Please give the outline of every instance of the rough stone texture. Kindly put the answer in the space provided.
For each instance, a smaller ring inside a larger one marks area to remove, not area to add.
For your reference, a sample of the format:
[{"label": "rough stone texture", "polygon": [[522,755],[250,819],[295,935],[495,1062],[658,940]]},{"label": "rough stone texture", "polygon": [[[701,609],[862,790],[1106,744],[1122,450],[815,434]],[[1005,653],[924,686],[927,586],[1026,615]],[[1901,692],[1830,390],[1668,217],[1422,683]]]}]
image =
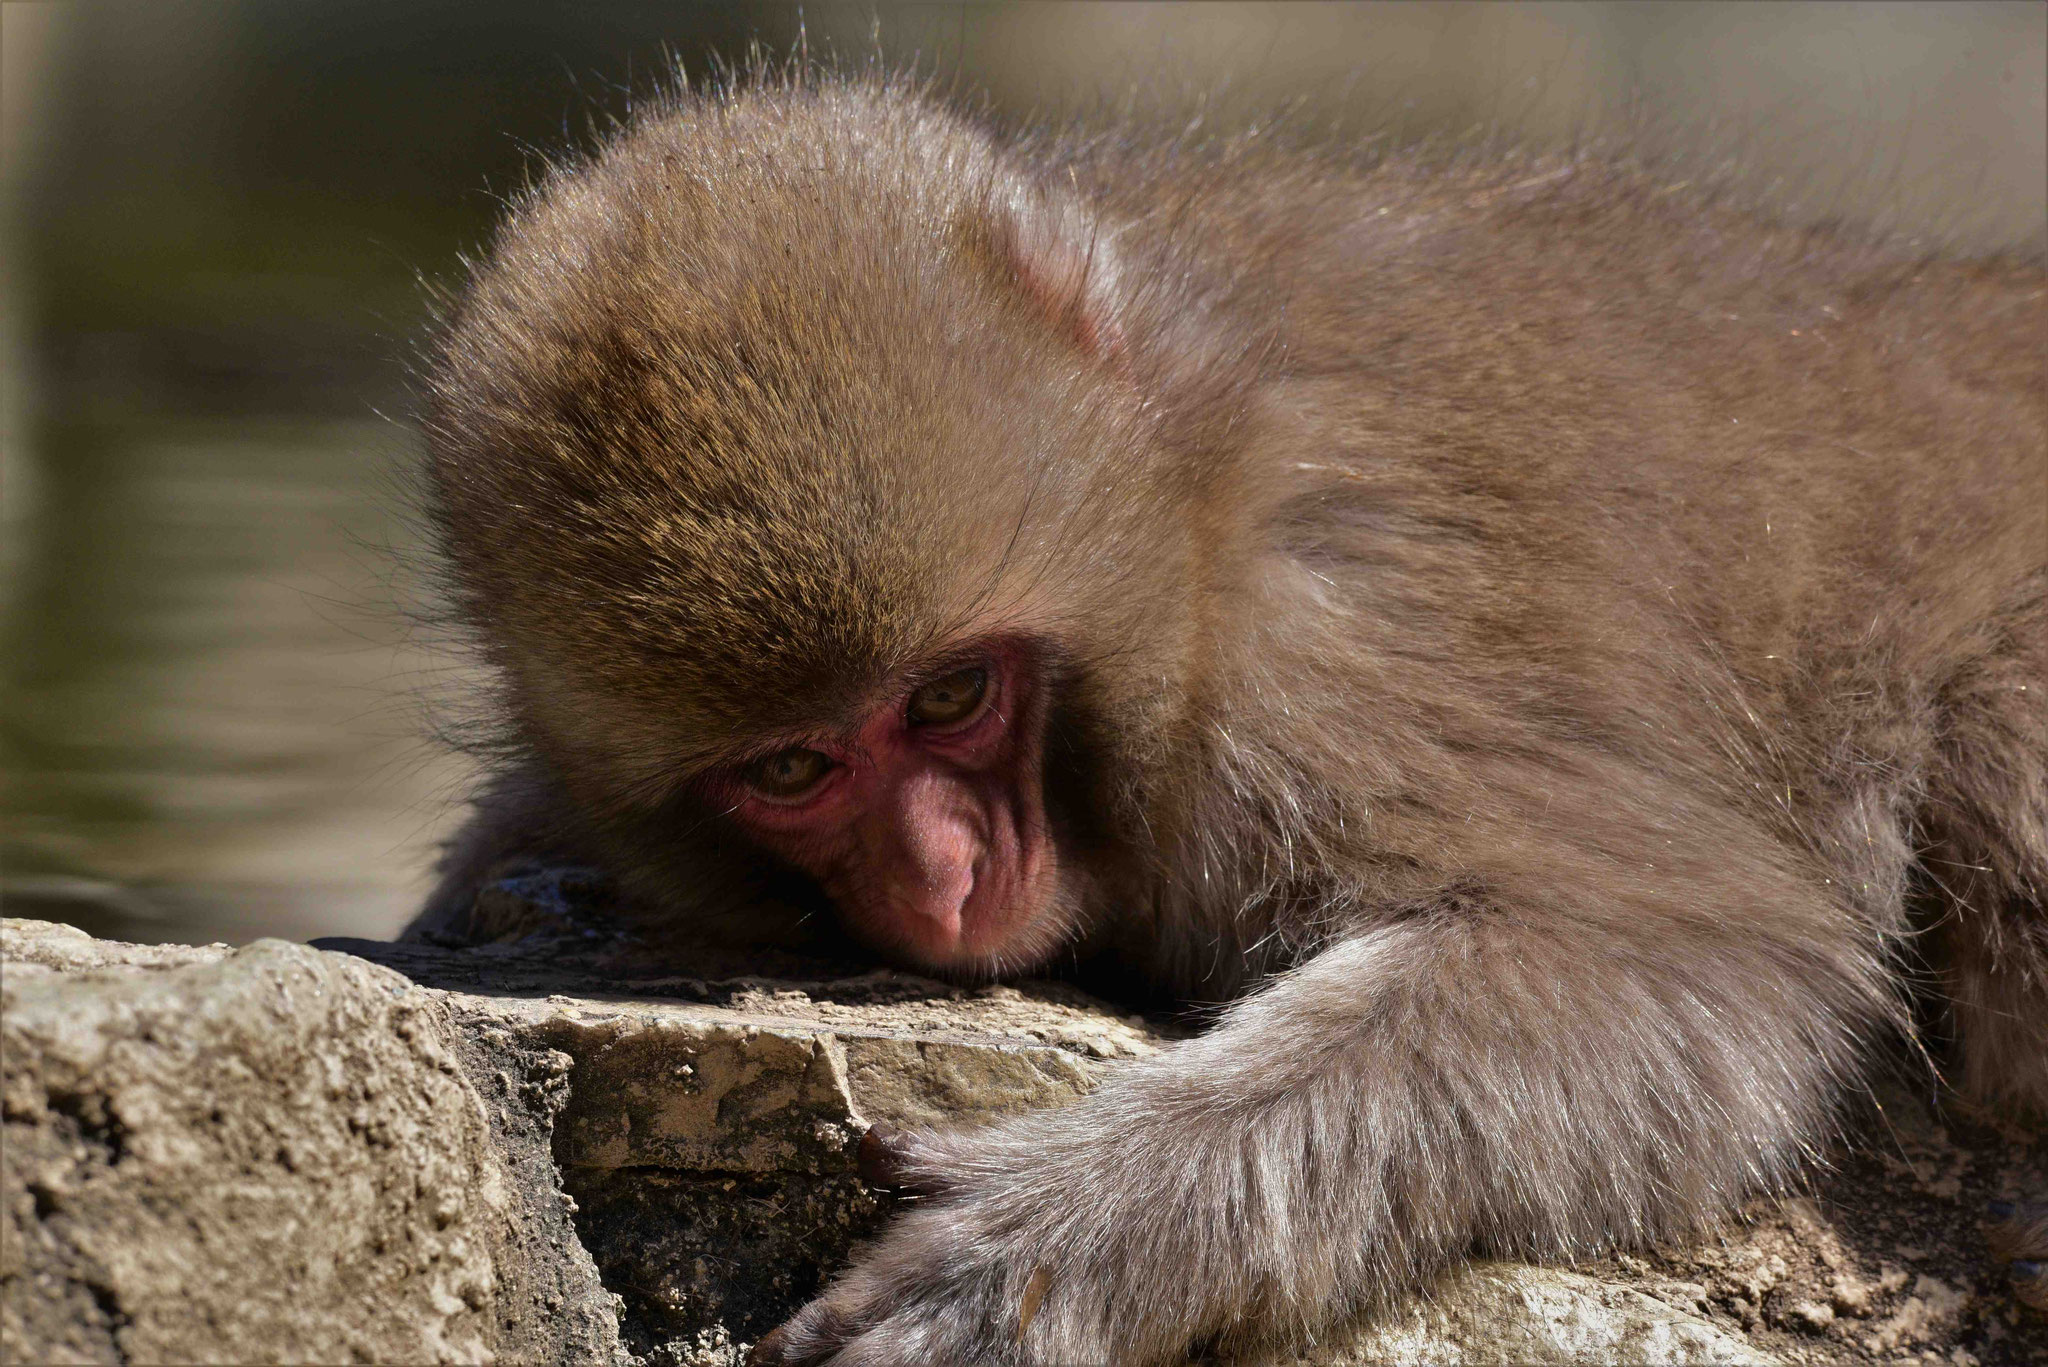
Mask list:
[{"label": "rough stone texture", "polygon": [[1614,1259],[1584,1270],[1627,1283],[1673,1304],[1696,1308],[1788,1362],[1863,1363],[2048,1364],[2048,1316],[2018,1306],[2004,1268],[1990,1260],[1980,1218],[1991,1199],[2039,1200],[2048,1190],[2048,1139],[1954,1111],[1941,1115],[1898,1081],[1880,1082],[1869,1106],[1805,1198],[1752,1202],[1744,1223],[1726,1238]]},{"label": "rough stone texture", "polygon": [[1583,1364],[1590,1363],[1731,1364],[1754,1367],[1779,1362],[1724,1327],[1632,1288],[1565,1271],[1496,1264],[1463,1271],[1414,1302],[1305,1355],[1278,1355],[1260,1367],[1375,1367],[1390,1363],[1428,1363],[1435,1367],[1475,1367],[1479,1364]]},{"label": "rough stone texture", "polygon": [[1069,987],[1046,983],[965,990],[913,976],[786,958],[774,980],[721,968],[721,977],[684,976],[638,964],[618,946],[543,934],[461,951],[421,944],[325,942],[375,959],[441,991],[465,1029],[487,1036],[501,1031],[573,1060],[573,1093],[555,1123],[553,1151],[585,1244],[608,1284],[624,1296],[623,1335],[633,1351],[656,1362],[726,1362],[814,1293],[857,1241],[879,1229],[888,1205],[853,1175],[853,1147],[868,1124],[962,1123],[1070,1101],[1098,1083],[1103,1065],[1155,1049],[1160,1031],[1140,1021],[1111,1014]]},{"label": "rough stone texture", "polygon": [[[64,928],[9,921],[4,932],[5,1244],[0,1250],[0,1358],[15,1360],[487,1360],[725,1364],[808,1296],[887,1216],[889,1203],[853,1175],[852,1147],[868,1123],[956,1123],[1069,1101],[1174,1033],[1050,983],[967,990],[909,976],[795,959],[656,963],[632,942],[577,915],[560,876],[505,882],[466,933],[484,944],[325,942],[327,951],[267,941],[244,950],[109,946]],[[1947,1117],[1900,1091],[1807,1200],[1759,1203],[1719,1239],[1563,1270],[1500,1264],[1465,1270],[1372,1322],[1258,1361],[1265,1367],[1382,1363],[2048,1362],[2048,1322],[2016,1307],[1976,1228],[1984,1200],[2048,1191],[2042,1142]]]},{"label": "rough stone texture", "polygon": [[335,1362],[605,1361],[619,1355],[610,1304],[568,1222],[535,1136],[564,1066],[531,1050],[518,1058],[542,1086],[532,1098],[499,1097],[496,1118],[465,1074],[448,1004],[393,972],[347,957],[271,940],[231,953],[222,948],[169,950],[97,943],[71,929],[9,920],[0,931],[0,1119],[4,1119],[0,1285],[0,1350],[9,1361],[168,1362],[288,1360]]}]

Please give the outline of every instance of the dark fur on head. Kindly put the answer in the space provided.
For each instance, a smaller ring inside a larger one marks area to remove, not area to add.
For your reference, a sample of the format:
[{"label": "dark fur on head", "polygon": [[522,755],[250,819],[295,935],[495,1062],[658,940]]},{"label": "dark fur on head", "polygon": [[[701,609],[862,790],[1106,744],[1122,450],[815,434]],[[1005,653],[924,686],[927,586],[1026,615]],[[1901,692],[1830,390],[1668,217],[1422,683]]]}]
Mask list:
[{"label": "dark fur on head", "polygon": [[[1560,1255],[1670,1230],[1795,1170],[1878,1034],[1902,1027],[1910,885],[1952,893],[1925,945],[1956,1012],[1965,1082],[1981,1095],[2048,1109],[2048,423],[2039,256],[1940,261],[1825,229],[1781,225],[1595,157],[1356,161],[1238,141],[1005,138],[895,83],[799,78],[677,98],[543,185],[514,211],[440,339],[427,425],[445,543],[525,749],[454,864],[451,898],[489,857],[527,841],[573,847],[607,862],[644,903],[678,917],[738,861],[705,848],[679,799],[690,776],[800,725],[826,724],[972,626],[1030,641],[1054,682],[1045,780],[1056,838],[1073,854],[1064,950],[1112,957],[1167,993],[1221,999],[1288,968],[1206,1037],[1145,1064],[1081,1107],[922,1145],[916,1164],[955,1197],[914,1215],[789,1340],[1079,1360],[1105,1347],[1148,1361],[1235,1326],[1283,1333],[1385,1292],[1471,1248]],[[1024,1347],[1000,1329],[1039,1266],[1054,1283]]]}]

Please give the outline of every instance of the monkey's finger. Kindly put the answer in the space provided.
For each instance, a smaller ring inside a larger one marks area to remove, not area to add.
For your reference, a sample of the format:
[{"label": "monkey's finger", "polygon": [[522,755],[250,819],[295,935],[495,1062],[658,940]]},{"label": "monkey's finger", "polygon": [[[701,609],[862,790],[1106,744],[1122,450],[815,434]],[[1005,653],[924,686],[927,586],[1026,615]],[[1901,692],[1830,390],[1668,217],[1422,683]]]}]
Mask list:
[{"label": "monkey's finger", "polygon": [[2048,1263],[2029,1261],[2011,1263],[2010,1269],[2016,1297],[2021,1303],[2048,1314]]},{"label": "monkey's finger", "polygon": [[876,1189],[912,1195],[931,1196],[942,1194],[949,1184],[936,1171],[930,1153],[911,1135],[879,1122],[870,1127],[859,1143],[856,1155],[856,1168],[863,1182]]},{"label": "monkey's finger", "polygon": [[794,1316],[762,1337],[754,1346],[747,1359],[748,1367],[809,1367],[824,1360],[839,1349],[853,1333],[853,1327],[841,1313],[827,1301],[819,1300],[807,1305]]},{"label": "monkey's finger", "polygon": [[1997,1260],[2008,1262],[2048,1262],[2048,1204],[2032,1202],[1994,1201],[1988,1205],[1984,1231],[1992,1253]]},{"label": "monkey's finger", "polygon": [[749,1352],[746,1361],[747,1367],[779,1367],[784,1361],[784,1349],[788,1339],[781,1326],[771,1330],[755,1343]]}]

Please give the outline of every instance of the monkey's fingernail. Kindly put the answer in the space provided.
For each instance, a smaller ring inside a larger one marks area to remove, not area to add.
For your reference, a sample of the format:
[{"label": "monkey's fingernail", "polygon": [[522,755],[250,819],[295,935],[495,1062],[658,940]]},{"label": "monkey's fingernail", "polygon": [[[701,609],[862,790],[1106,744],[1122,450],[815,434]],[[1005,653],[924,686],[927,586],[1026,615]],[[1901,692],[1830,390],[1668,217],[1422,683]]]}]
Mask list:
[{"label": "monkey's fingernail", "polygon": [[783,1361],[783,1352],[788,1336],[782,1326],[771,1330],[755,1343],[746,1360],[748,1367],[775,1367]]},{"label": "monkey's fingernail", "polygon": [[896,1190],[903,1182],[903,1157],[900,1131],[882,1123],[870,1127],[859,1143],[856,1156],[856,1168],[861,1180],[870,1187],[888,1191]]},{"label": "monkey's fingernail", "polygon": [[2011,1219],[2017,1209],[2013,1202],[2001,1200],[1994,1200],[1987,1203],[1986,1209],[1988,1217],[1996,1221],[2005,1221]]}]

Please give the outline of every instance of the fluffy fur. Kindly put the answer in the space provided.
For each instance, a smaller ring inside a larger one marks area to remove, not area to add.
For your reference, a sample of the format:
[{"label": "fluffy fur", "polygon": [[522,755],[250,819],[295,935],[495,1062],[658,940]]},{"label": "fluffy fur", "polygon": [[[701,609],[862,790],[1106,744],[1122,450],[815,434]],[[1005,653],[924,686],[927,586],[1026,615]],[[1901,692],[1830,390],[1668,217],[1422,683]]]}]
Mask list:
[{"label": "fluffy fur", "polygon": [[1951,1001],[1962,1085],[1994,1103],[2048,1110],[2048,279],[2037,257],[1926,260],[1834,230],[1783,225],[1599,157],[1362,160],[1236,141],[1002,137],[907,87],[831,79],[756,82],[667,102],[518,204],[437,341],[427,421],[438,519],[468,613],[502,675],[516,755],[450,859],[444,911],[507,851],[546,850],[599,859],[653,918],[692,933],[799,934],[806,890],[744,853],[691,796],[690,776],[791,726],[834,722],[864,690],[976,632],[1013,631],[1043,645],[1056,679],[1045,785],[1066,868],[1065,940],[1033,957],[1118,965],[1165,995],[1235,1003],[1214,1026],[1071,1109],[911,1144],[908,1170],[936,1192],[777,1340],[786,1361],[1165,1361],[1202,1342],[1305,1333],[1476,1250],[1557,1257],[1668,1232],[1796,1171],[1877,1038],[1907,1023],[1906,978],[1923,966]]}]

